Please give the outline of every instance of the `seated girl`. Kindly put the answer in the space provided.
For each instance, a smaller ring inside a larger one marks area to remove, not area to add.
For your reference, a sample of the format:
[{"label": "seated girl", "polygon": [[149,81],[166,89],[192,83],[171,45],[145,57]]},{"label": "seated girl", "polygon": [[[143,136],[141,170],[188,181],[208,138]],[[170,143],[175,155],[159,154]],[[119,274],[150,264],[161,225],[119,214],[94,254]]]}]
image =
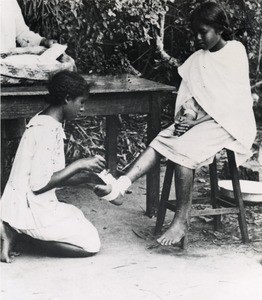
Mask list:
[{"label": "seated girl", "polygon": [[200,107],[197,114],[193,117],[184,116],[174,128],[174,124],[159,133],[125,175],[107,185],[99,185],[95,187],[95,191],[98,196],[118,205],[123,201],[121,197],[133,182],[149,171],[155,164],[163,156],[175,163],[175,181],[177,205],[177,211],[169,228],[157,241],[162,245],[170,245],[175,244],[182,240],[187,233],[191,206],[194,175],[195,169],[211,163],[216,153],[225,148],[229,149],[235,152],[237,164],[241,164],[252,155],[250,150],[256,134],[256,126],[252,106],[252,100],[250,88],[248,60],[244,46],[240,42],[231,40],[229,36],[230,32],[228,20],[225,11],[217,3],[207,2],[196,8],[191,17],[191,25],[199,50],[192,54],[177,70],[182,78],[176,102],[176,111],[180,112],[181,107],[190,100],[195,111],[195,104]]}]

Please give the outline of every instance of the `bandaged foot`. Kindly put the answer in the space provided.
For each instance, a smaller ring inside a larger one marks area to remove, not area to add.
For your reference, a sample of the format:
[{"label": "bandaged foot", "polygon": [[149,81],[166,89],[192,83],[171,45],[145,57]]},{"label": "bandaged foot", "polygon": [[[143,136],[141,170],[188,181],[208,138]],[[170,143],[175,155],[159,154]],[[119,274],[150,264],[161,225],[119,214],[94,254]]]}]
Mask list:
[{"label": "bandaged foot", "polygon": [[116,179],[109,173],[105,170],[98,174],[98,175],[104,182],[107,185],[99,185],[95,186],[94,191],[98,197],[99,196],[102,199],[106,200],[116,205],[121,205],[123,202],[123,196],[132,183],[130,179],[126,176],[121,176],[120,178]]}]

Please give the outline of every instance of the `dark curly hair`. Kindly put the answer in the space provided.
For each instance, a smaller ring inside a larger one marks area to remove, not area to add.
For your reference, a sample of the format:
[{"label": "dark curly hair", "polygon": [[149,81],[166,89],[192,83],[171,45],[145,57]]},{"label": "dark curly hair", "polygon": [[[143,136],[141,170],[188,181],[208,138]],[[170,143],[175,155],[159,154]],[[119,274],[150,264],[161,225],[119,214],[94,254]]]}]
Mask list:
[{"label": "dark curly hair", "polygon": [[53,105],[58,105],[62,104],[67,96],[68,96],[74,99],[79,96],[88,95],[90,88],[90,84],[87,83],[84,78],[77,73],[72,71],[64,70],[58,72],[51,77],[48,82],[47,86],[49,93],[49,97],[47,97],[46,102]]},{"label": "dark curly hair", "polygon": [[214,2],[205,2],[193,11],[190,18],[191,28],[193,29],[198,27],[203,24],[206,25],[213,27],[216,31],[222,31],[222,38],[226,40],[231,40],[232,38],[232,31],[230,27],[229,26],[229,21],[226,13],[222,7],[218,4]]}]

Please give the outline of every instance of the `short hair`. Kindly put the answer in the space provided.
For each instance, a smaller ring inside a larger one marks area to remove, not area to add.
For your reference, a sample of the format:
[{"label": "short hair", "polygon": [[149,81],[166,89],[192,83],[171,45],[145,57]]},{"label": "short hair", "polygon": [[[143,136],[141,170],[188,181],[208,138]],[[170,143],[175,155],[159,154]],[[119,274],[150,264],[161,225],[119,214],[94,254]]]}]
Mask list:
[{"label": "short hair", "polygon": [[90,84],[87,83],[85,79],[76,72],[72,71],[65,70],[55,73],[49,80],[47,86],[49,92],[49,96],[46,100],[49,104],[58,105],[64,103],[66,97],[68,96],[74,99],[77,97],[88,94],[90,90]]},{"label": "short hair", "polygon": [[191,15],[190,21],[192,30],[200,25],[207,25],[212,27],[217,31],[222,31],[222,36],[225,40],[229,40],[232,39],[232,31],[230,27],[229,26],[229,21],[226,13],[222,6],[217,3],[213,2],[205,2],[194,10]]}]

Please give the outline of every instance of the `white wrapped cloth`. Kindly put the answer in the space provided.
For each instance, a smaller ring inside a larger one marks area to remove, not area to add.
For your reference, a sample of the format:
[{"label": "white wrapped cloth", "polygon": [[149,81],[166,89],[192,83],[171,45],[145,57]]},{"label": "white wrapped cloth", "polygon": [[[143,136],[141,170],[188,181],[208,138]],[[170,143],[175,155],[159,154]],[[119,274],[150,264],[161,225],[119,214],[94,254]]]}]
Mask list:
[{"label": "white wrapped cloth", "polygon": [[[234,41],[228,41],[226,45],[220,50],[215,52],[200,50],[193,54],[189,58],[178,70],[183,80],[181,88],[186,89],[192,94],[198,103],[206,112],[209,115],[227,131],[249,151],[255,138],[256,132],[256,126],[252,108],[253,102],[250,89],[248,60],[244,46],[240,42]],[[176,107],[177,112],[183,103],[185,98],[178,97]]]},{"label": "white wrapped cloth", "polygon": [[49,49],[40,46],[34,47],[22,47],[13,49],[8,55],[0,58],[1,76],[1,84],[4,85],[19,84],[26,80],[33,82],[38,81],[46,81],[52,74],[65,69],[71,71],[75,70],[75,63],[73,59],[65,53],[67,46],[59,44],[53,44]]},{"label": "white wrapped cloth", "polygon": [[248,62],[244,46],[240,42],[234,41],[228,41],[226,45],[220,50],[215,52],[200,50],[191,55],[183,65],[179,67],[178,71],[182,78],[182,82],[179,89],[176,105],[176,112],[179,113],[184,104],[193,97],[201,107],[213,120],[207,121],[194,126],[181,136],[174,136],[175,129],[173,125],[159,133],[159,134],[149,145],[162,155],[174,162],[189,168],[195,169],[203,165],[211,163],[215,154],[224,148],[228,148],[236,153],[236,161],[238,165],[242,163],[249,158],[252,154],[250,150],[256,134],[256,127],[255,120],[252,108],[252,100],[250,88]]}]

